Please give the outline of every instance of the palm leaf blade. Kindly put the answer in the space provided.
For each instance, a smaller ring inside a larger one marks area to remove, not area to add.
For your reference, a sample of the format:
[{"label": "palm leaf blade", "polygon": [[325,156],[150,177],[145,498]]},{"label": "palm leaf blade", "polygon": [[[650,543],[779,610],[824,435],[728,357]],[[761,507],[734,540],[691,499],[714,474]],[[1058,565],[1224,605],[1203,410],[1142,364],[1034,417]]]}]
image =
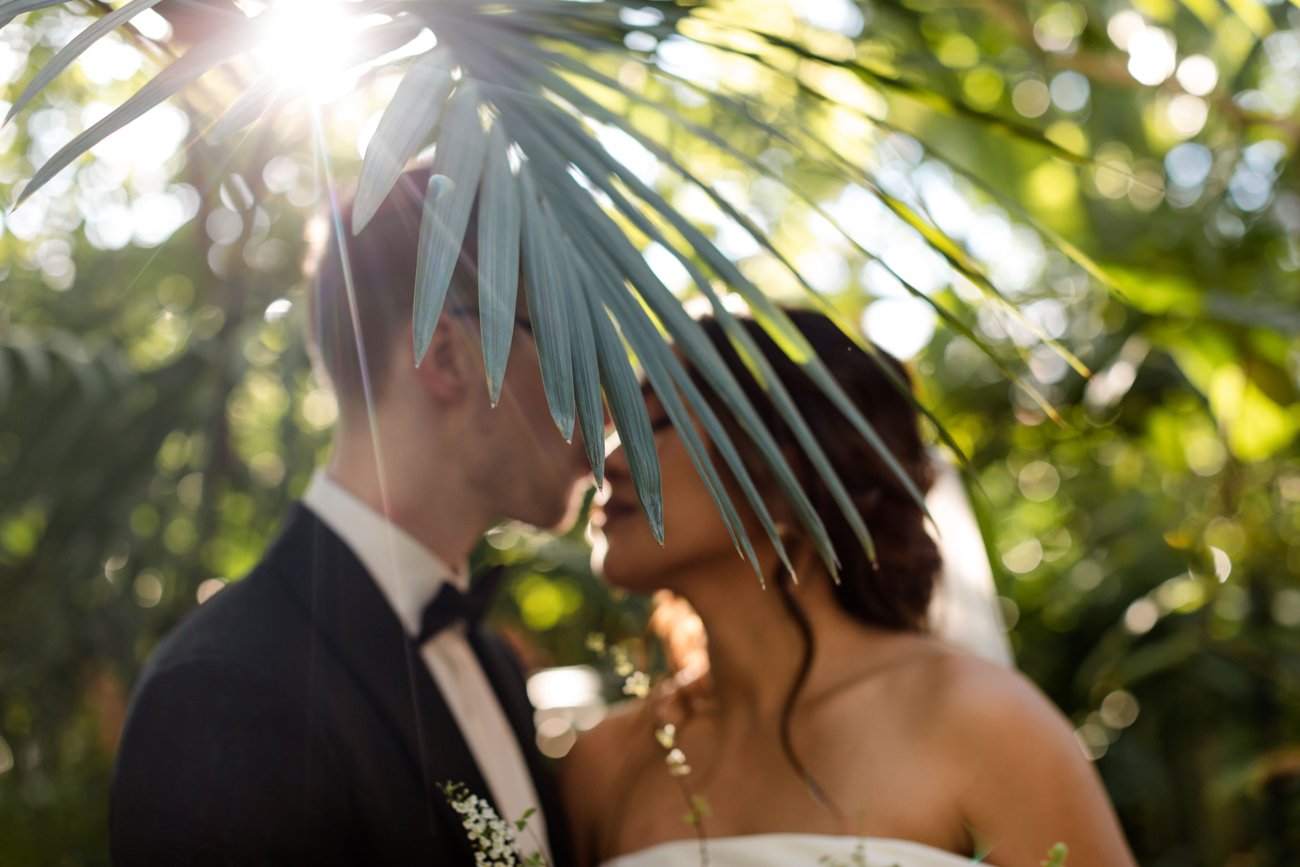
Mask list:
[{"label": "palm leaf blade", "polygon": [[213,142],[220,142],[264,116],[274,102],[282,84],[280,76],[275,73],[266,73],[260,77],[227,109],[213,126],[208,135]]},{"label": "palm leaf blade", "polygon": [[[608,250],[619,252],[620,272],[628,276],[646,301],[665,322],[691,358],[701,369],[758,447],[773,470],[782,489],[812,537],[825,563],[834,572],[838,560],[823,523],[810,503],[780,450],[699,326],[681,308],[680,303],[662,284],[627,240],[607,219],[592,218],[592,233],[601,238]],[[588,140],[578,142],[567,152],[587,177],[612,199],[621,212],[650,237],[671,250],[672,246],[645,217],[609,183],[603,171],[584,157],[588,149],[604,151]],[[703,292],[711,293],[708,282],[687,258],[680,262],[692,273]],[[870,538],[857,515],[864,544],[870,548]],[[714,310],[721,318],[731,316],[719,303]],[[828,483],[833,487],[840,484],[832,472]],[[562,140],[569,129],[555,135],[555,140]],[[542,127],[546,129],[546,122],[536,120]],[[777,549],[783,551],[778,539]]]},{"label": "palm leaf blade", "polygon": [[484,360],[491,402],[495,405],[499,400],[514,333],[519,274],[521,206],[515,180],[509,164],[508,145],[499,118],[490,129],[480,194],[479,247],[479,280],[480,318]]},{"label": "palm leaf blade", "polygon": [[592,276],[585,272],[581,281],[581,301],[587,306],[592,322],[597,356],[606,399],[615,425],[627,454],[630,474],[640,502],[655,538],[661,545],[664,541],[663,509],[658,456],[640,388],[628,359],[626,351],[616,334],[608,313],[597,299],[599,292],[591,287]]},{"label": "palm leaf blade", "polygon": [[[597,284],[642,364],[646,375],[674,427],[682,438],[694,467],[703,480],[738,550],[754,567],[762,580],[762,570],[742,522],[709,456],[707,447],[696,431],[689,412],[678,391],[694,390],[694,386],[678,359],[671,353],[639,304],[634,300],[620,281],[615,283],[614,273],[607,272],[604,278]],[[729,465],[738,464],[746,482],[748,477],[728,436],[696,390],[691,405],[705,412],[697,415],[703,428]],[[756,490],[752,490],[751,503],[757,498],[758,508],[766,510]],[[752,481],[745,491],[751,495]]]},{"label": "palm leaf blade", "polygon": [[70,41],[52,57],[28,85],[7,113],[3,123],[7,123],[30,102],[33,97],[96,41],[137,14],[156,5],[161,0],[132,0],[125,5],[106,14],[94,22]]},{"label": "palm leaf blade", "polygon": [[417,277],[413,321],[414,355],[418,364],[427,352],[446,299],[467,227],[484,161],[483,134],[477,95],[472,84],[465,84],[455,95],[434,158],[429,186],[425,199],[417,260]]},{"label": "palm leaf blade", "polygon": [[[675,228],[699,255],[751,305],[762,320],[782,326],[778,341],[799,350],[804,370],[868,441],[920,509],[926,510],[924,496],[870,424],[825,367],[802,335],[767,296],[749,281],[717,247],[658,194],[595,142],[575,129],[577,123],[561,124],[576,152],[590,153],[600,165],[594,168],[585,162],[578,163],[597,184],[606,172],[614,174]],[[868,530],[813,434],[801,417],[788,393],[768,368],[769,382],[765,383],[796,436],[826,482],[862,544],[870,551],[874,548]],[[705,280],[697,279],[697,284],[709,299],[715,313],[734,337],[746,343],[746,337],[727,323],[732,317]],[[601,185],[621,210],[635,221],[630,204],[612,187]],[[674,250],[647,222],[638,226],[670,250]],[[688,258],[679,257],[684,267],[692,268]],[[757,353],[754,360],[762,367],[761,353]]]},{"label": "palm leaf blade", "polygon": [[213,68],[243,50],[240,39],[226,39],[197,46],[165,68],[116,109],[73,139],[56,153],[37,170],[14,204],[20,204],[43,186],[60,171],[104,138],[133,121]]},{"label": "palm leaf blade", "polygon": [[[598,360],[592,321],[587,308],[575,295],[580,289],[580,279],[574,259],[567,256],[556,256],[562,289],[560,296],[567,311],[569,326],[577,415],[584,446],[597,486],[604,486],[604,425]],[[555,235],[562,248],[572,245],[572,240],[563,236],[563,232],[555,231]]]},{"label": "palm leaf blade", "polygon": [[[584,248],[583,258],[604,265],[600,287],[608,287],[604,298],[650,376],[649,360],[643,357],[643,351],[666,352],[666,363],[672,382],[685,394],[690,406],[728,466],[751,505],[787,569],[794,571],[770,512],[725,429],[677,357],[666,350],[641,305],[627,296],[621,275],[625,275],[649,303],[650,297],[671,299],[669,305],[652,306],[657,315],[674,317],[667,321],[689,360],[737,417],[745,431],[763,451],[766,461],[788,472],[788,466],[740,388],[700,326],[688,316],[645,263],[644,259],[569,175],[549,176],[556,181],[567,180],[572,194],[556,198],[571,206],[572,224],[586,230],[575,234],[575,242]],[[753,554],[742,525],[737,525],[738,544],[747,558]],[[673,389],[669,383],[655,383],[655,391],[664,399],[662,388]],[[791,494],[792,501],[803,496],[796,483]],[[674,428],[683,433],[679,418],[673,418]],[[650,344],[645,328],[654,333],[654,344]],[[726,508],[734,513],[734,508],[726,498]],[[755,564],[761,575],[761,564]]]},{"label": "palm leaf blade", "polygon": [[21,14],[65,3],[69,0],[5,0],[0,3],[0,29]]},{"label": "palm leaf blade", "polygon": [[526,279],[526,296],[538,349],[544,388],[553,420],[566,439],[571,439],[576,415],[573,362],[563,294],[567,289],[562,285],[557,257],[563,253],[556,245],[551,218],[536,187],[529,164],[521,165],[519,175],[523,200],[523,244]]},{"label": "palm leaf blade", "polygon": [[354,202],[352,231],[357,234],[368,224],[396,183],[402,171],[437,123],[452,85],[451,60],[446,52],[434,49],[414,62],[403,78],[381,118],[365,153]]}]

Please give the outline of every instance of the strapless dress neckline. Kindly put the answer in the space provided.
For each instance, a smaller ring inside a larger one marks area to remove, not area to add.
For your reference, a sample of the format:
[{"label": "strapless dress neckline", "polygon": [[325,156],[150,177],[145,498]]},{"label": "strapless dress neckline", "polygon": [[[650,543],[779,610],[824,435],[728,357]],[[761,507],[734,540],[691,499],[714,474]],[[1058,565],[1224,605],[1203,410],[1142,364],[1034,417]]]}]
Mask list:
[{"label": "strapless dress neckline", "polygon": [[[708,864],[713,867],[815,867],[828,864],[837,867],[958,867],[975,864],[976,860],[924,844],[900,839],[785,832],[714,838],[707,839]],[[695,839],[683,839],[653,845],[603,862],[602,867],[689,867],[700,862],[700,842]]]}]

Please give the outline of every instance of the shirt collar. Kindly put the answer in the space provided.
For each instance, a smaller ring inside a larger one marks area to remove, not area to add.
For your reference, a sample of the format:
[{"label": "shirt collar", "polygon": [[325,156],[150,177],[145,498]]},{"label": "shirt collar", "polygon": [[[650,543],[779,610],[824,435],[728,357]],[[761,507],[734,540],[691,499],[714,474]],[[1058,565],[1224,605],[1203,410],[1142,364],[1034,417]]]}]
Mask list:
[{"label": "shirt collar", "polygon": [[445,581],[449,581],[464,590],[467,583],[465,568],[453,569],[417,540],[353,494],[322,470],[316,470],[302,500],[353,552],[367,570],[410,636],[418,634],[423,610]]}]

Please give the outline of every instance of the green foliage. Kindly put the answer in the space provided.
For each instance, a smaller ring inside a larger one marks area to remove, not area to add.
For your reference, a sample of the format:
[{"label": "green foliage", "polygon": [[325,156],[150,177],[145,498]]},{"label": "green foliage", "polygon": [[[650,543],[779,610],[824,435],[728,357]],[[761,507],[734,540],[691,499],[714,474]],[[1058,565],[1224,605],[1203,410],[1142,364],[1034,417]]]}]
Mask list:
[{"label": "green foliage", "polygon": [[[598,123],[583,126],[634,172],[619,172],[594,151],[575,151],[610,195],[611,211],[563,197],[563,162],[537,174],[561,227],[595,250],[577,271],[614,417],[625,433],[637,424],[637,390],[621,342],[630,326],[650,348],[674,298],[701,293],[734,261],[732,280],[779,301],[811,301],[886,342],[911,330],[926,405],[964,454],[1021,666],[1066,711],[1104,778],[1142,864],[1155,865],[1281,864],[1300,847],[1300,787],[1294,734],[1300,725],[1300,456],[1298,452],[1300,205],[1294,164],[1300,12],[1294,5],[1058,2],[966,7],[897,0],[805,11],[778,2],[713,4],[691,15],[692,41],[664,38],[659,69],[648,51],[595,51],[636,29],[594,22],[585,36],[545,45],[554,85],[588,118],[625,117],[624,140]],[[300,332],[302,227],[320,192],[307,113],[270,88],[259,95],[274,111],[225,143],[177,147],[227,106],[240,84],[218,69],[180,104],[147,113],[5,217],[0,252],[0,742],[0,864],[104,864],[107,780],[128,690],[159,637],[198,602],[251,567],[325,448],[334,403],[310,372]],[[510,566],[496,618],[541,665],[588,662],[608,671],[611,697],[634,667],[587,644],[593,632],[622,647],[643,635],[646,601],[620,598],[590,574],[581,527],[555,540],[508,526],[492,531],[475,558]],[[160,52],[146,39],[107,35],[67,68],[0,135],[0,182],[15,190],[70,139],[134,93]],[[0,30],[0,73],[14,102],[43,63],[92,21],[50,3]],[[333,104],[327,141],[340,178],[358,176],[357,141],[399,79],[381,67],[362,82],[376,97]],[[661,343],[635,360],[666,389],[681,378]],[[633,463],[644,506],[655,514],[653,451]],[[607,300],[587,290],[610,273],[632,273],[632,289]],[[511,169],[493,123],[484,183]],[[761,38],[735,40],[717,20],[762,21]],[[506,355],[498,331],[484,354],[495,371]],[[525,150],[542,125],[508,130]],[[547,134],[572,136],[573,122],[551,117]],[[725,261],[688,241],[693,226]],[[505,275],[486,292],[509,294]]]}]

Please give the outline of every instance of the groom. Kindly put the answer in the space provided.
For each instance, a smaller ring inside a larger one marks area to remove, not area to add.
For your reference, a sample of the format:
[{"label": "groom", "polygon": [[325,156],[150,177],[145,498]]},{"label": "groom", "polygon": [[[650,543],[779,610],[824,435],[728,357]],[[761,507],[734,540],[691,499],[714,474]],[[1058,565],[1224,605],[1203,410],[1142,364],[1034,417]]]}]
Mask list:
[{"label": "groom", "polygon": [[430,350],[416,367],[412,351],[411,310],[422,199],[428,173],[407,174],[363,233],[347,241],[353,289],[344,278],[336,236],[320,260],[310,306],[317,351],[338,396],[339,417],[330,464],[316,474],[279,537],[253,572],[201,606],[162,643],[139,680],[118,755],[111,801],[112,853],[118,865],[232,864],[393,865],[474,865],[474,851],[439,785],[462,782],[512,822],[536,808],[520,838],[522,851],[540,850],[557,867],[568,864],[566,839],[553,787],[535,750],[530,709],[516,663],[501,645],[476,625],[477,593],[467,593],[466,557],[479,536],[496,521],[509,518],[548,528],[564,519],[573,483],[584,474],[582,449],[564,442],[549,417],[529,323],[521,307],[500,406],[489,406],[476,312],[476,233],[472,221]]}]

